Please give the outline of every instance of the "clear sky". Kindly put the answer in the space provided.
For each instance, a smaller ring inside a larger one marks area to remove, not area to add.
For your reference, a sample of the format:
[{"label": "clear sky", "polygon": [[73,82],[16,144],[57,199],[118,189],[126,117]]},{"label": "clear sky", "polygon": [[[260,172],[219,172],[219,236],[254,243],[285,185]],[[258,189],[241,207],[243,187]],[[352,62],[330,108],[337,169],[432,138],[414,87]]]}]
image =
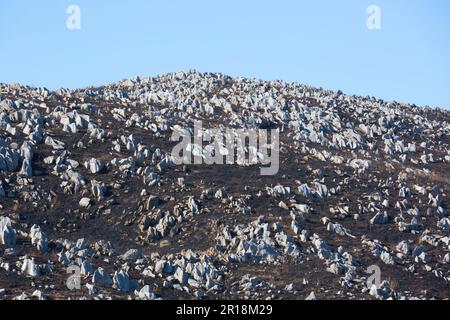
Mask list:
[{"label": "clear sky", "polygon": [[[450,108],[450,0],[291,0],[222,0],[130,0],[126,1],[110,0],[0,0],[0,82],[13,82],[56,89],[60,87],[72,88],[103,84],[137,76],[153,76],[158,74],[195,68],[201,71],[221,72],[233,76],[255,77],[267,80],[278,79],[293,81],[334,90],[341,90],[348,94],[369,95],[390,100]],[[66,26],[68,15],[65,10],[72,4],[78,5],[81,10],[81,30],[69,30]],[[381,30],[369,30],[366,25],[368,5],[379,5],[381,12]]]}]

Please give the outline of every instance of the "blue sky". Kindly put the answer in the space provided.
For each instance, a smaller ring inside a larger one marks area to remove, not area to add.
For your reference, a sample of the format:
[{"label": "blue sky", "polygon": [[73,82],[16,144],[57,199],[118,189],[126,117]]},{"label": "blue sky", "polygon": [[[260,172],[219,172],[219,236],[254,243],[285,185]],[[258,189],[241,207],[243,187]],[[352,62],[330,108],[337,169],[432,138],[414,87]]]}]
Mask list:
[{"label": "blue sky", "polygon": [[[334,90],[341,90],[348,94],[369,95],[390,100],[450,108],[450,0],[319,0],[299,1],[230,0],[224,1],[198,0],[142,0],[119,1],[115,0],[13,0],[0,2],[0,82],[13,82],[56,89],[60,87],[71,88],[103,84],[137,76],[148,76],[194,68],[200,71],[220,72],[234,76],[242,76],[293,81]],[[66,9],[73,3],[81,8],[81,30],[68,30]],[[367,7],[372,4],[381,7],[381,30],[367,30]]]}]

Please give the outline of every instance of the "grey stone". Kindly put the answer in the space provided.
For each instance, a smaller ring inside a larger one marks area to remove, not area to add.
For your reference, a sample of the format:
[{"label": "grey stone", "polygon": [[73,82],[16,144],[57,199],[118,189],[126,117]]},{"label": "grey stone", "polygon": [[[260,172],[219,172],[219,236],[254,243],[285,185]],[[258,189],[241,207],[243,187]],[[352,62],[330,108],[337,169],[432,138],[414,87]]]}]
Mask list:
[{"label": "grey stone", "polygon": [[371,224],[387,224],[389,220],[388,214],[385,212],[378,212],[370,221]]},{"label": "grey stone", "polygon": [[34,258],[28,259],[30,258],[25,258],[22,265],[21,270],[21,271],[29,276],[34,277],[40,276],[41,273],[39,265],[36,264]]},{"label": "grey stone", "polygon": [[35,225],[33,225],[30,232],[31,241],[33,245],[35,245],[40,252],[47,252],[49,249],[48,244],[48,240],[47,235],[43,232],[39,226]]},{"label": "grey stone", "polygon": [[103,163],[101,161],[94,158],[89,159],[91,160],[85,162],[84,166],[93,174],[96,174],[102,171],[104,167]]},{"label": "grey stone", "polygon": [[101,267],[99,267],[94,273],[92,277],[92,283],[97,285],[104,286],[109,286],[112,284],[112,280],[108,273]]},{"label": "grey stone", "polygon": [[0,239],[2,244],[5,245],[15,245],[17,240],[16,236],[16,232],[13,228],[11,224],[11,220],[8,218],[4,217],[0,217]]},{"label": "grey stone", "polygon": [[91,199],[84,197],[86,198],[82,198],[79,202],[79,205],[84,208],[88,208],[89,207],[91,203]]}]

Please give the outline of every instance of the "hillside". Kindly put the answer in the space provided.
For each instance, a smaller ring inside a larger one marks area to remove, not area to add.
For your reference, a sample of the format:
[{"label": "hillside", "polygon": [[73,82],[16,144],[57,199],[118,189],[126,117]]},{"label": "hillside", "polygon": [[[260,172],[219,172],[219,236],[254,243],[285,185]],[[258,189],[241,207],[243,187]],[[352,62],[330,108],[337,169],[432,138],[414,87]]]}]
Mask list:
[{"label": "hillside", "polygon": [[[284,299],[447,299],[450,295],[450,219],[448,215],[448,194],[450,190],[450,111],[384,101],[371,97],[352,96],[293,83],[229,77],[221,74],[188,71],[155,77],[126,80],[97,88],[49,90],[12,84],[0,84],[0,299],[128,299]],[[238,162],[234,164],[175,164],[170,152],[177,143],[171,138],[174,131],[185,132],[193,129],[195,120],[201,120],[204,129],[251,129],[279,130],[279,171],[274,175],[261,175],[260,165]],[[380,283],[368,286],[369,268],[380,272]],[[80,274],[80,290],[75,275],[72,290],[67,287],[68,269]]]}]

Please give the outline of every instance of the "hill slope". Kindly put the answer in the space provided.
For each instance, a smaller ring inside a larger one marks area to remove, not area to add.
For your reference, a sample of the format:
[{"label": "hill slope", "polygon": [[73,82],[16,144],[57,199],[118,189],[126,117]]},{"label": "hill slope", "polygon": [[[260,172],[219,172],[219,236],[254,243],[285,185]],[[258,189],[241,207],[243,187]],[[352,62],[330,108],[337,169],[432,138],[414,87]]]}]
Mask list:
[{"label": "hill slope", "polygon": [[[190,71],[154,77],[126,80],[99,88],[51,91],[17,85],[0,85],[0,291],[0,298],[107,298],[126,299],[129,295],[138,299],[210,298],[297,299],[314,298],[340,299],[433,298],[444,299],[450,297],[450,223],[447,197],[450,186],[450,112],[342,94],[279,81],[263,81]],[[176,142],[171,141],[172,130],[193,129],[193,120],[202,120],[204,128],[278,129],[280,133],[280,170],[275,176],[261,176],[259,165],[172,165],[169,155]],[[81,290],[69,290],[66,284],[70,264],[81,273]],[[378,289],[366,283],[370,266],[381,271]]]}]

